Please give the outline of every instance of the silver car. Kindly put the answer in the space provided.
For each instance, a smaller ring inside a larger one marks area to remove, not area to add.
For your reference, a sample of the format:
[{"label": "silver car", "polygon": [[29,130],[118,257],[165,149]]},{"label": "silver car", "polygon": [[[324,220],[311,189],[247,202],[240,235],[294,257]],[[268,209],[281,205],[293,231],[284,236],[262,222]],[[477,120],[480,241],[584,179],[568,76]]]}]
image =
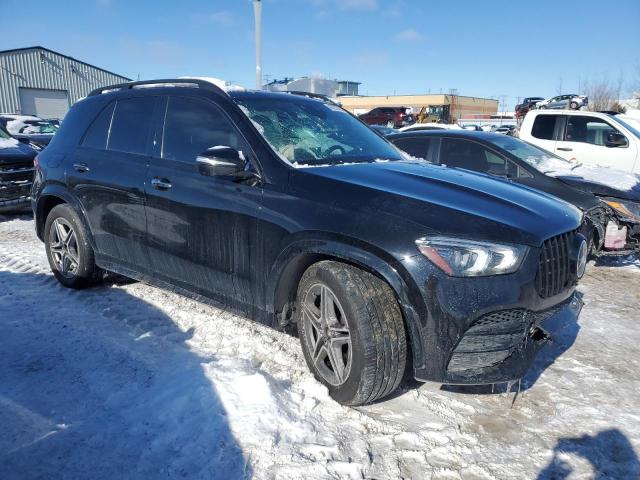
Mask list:
[{"label": "silver car", "polygon": [[541,109],[568,109],[577,110],[588,105],[588,97],[586,96],[574,94],[568,94],[566,95],[561,95],[536,103],[536,108]]}]

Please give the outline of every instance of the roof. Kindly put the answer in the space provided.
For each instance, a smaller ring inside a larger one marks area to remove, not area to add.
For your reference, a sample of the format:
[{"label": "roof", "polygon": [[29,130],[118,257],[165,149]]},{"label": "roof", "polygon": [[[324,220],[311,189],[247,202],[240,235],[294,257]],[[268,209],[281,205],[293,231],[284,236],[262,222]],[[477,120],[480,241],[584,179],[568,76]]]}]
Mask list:
[{"label": "roof", "polygon": [[96,66],[61,53],[52,50],[41,46],[33,46],[31,47],[27,47],[12,49],[4,50],[0,51],[0,55],[9,53],[13,53],[30,50],[42,50],[65,58],[73,61],[87,66],[104,72],[112,75],[117,76],[130,81],[130,78],[113,72]]},{"label": "roof", "polygon": [[407,137],[426,136],[424,137],[435,136],[439,137],[443,136],[452,137],[462,137],[485,140],[490,140],[491,138],[504,137],[504,135],[491,132],[457,129],[436,129],[432,130],[410,130],[403,132],[394,133],[385,137],[391,139]]}]

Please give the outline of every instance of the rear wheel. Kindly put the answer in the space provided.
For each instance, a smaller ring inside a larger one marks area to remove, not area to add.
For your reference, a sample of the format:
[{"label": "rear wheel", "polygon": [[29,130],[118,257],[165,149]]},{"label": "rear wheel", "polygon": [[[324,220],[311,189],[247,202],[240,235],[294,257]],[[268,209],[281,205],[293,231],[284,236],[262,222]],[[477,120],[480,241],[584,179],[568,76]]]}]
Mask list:
[{"label": "rear wheel", "polygon": [[577,110],[578,109],[578,105],[577,102],[572,101],[570,104],[570,108],[573,110]]},{"label": "rear wheel", "polygon": [[383,281],[371,274],[352,266],[332,261],[323,261],[311,266],[304,274],[298,287],[296,312],[299,335],[306,361],[314,376],[329,389],[330,395],[338,402],[348,405],[362,405],[387,396],[397,388],[404,374],[407,352],[406,336],[402,314],[391,288]]},{"label": "rear wheel", "polygon": [[58,281],[67,287],[74,288],[83,288],[95,283],[100,278],[100,270],[95,264],[93,251],[87,239],[87,234],[81,220],[72,208],[66,204],[61,204],[53,208],[49,214],[45,223],[44,238],[48,261],[51,269]]}]

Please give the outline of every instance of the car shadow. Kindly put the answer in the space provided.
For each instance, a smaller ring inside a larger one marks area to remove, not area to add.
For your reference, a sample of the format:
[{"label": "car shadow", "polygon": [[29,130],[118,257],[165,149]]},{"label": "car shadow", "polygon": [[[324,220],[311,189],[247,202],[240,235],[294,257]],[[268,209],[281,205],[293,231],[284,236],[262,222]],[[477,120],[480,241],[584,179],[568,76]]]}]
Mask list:
[{"label": "car shadow", "polygon": [[599,267],[635,267],[640,270],[640,254],[632,254],[618,257],[616,256],[602,256],[596,259],[594,266]]},{"label": "car shadow", "polygon": [[549,464],[538,475],[538,480],[561,480],[570,478],[574,472],[570,462],[570,457],[564,456],[580,457],[588,461],[593,469],[593,476],[589,478],[600,479],[637,480],[640,476],[640,462],[628,438],[619,429],[608,429],[600,432],[593,436],[586,434],[579,437],[569,438],[560,438],[553,450],[553,456]]},{"label": "car shadow", "polygon": [[0,270],[0,468],[0,479],[79,478],[105,479],[122,478],[180,478],[235,479],[252,477],[252,471],[229,426],[224,406],[203,369],[215,359],[195,354],[186,344],[194,331],[182,331],[169,317],[152,305],[111,284],[77,292],[60,287],[52,276],[34,272],[16,273]]},{"label": "car shadow", "polygon": [[22,210],[10,210],[0,209],[0,223],[14,220],[18,219],[27,221],[33,219],[33,215],[30,209]]}]

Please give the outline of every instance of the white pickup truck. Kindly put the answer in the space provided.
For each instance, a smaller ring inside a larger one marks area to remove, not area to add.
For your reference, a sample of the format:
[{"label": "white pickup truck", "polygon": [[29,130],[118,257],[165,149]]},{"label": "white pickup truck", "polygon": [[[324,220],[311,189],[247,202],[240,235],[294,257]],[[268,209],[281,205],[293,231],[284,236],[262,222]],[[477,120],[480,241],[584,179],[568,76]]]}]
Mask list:
[{"label": "white pickup truck", "polygon": [[601,165],[638,174],[640,170],[640,132],[636,124],[625,120],[617,115],[595,112],[565,110],[561,111],[533,110],[527,113],[520,128],[519,138],[571,161],[576,161],[586,165]]}]

